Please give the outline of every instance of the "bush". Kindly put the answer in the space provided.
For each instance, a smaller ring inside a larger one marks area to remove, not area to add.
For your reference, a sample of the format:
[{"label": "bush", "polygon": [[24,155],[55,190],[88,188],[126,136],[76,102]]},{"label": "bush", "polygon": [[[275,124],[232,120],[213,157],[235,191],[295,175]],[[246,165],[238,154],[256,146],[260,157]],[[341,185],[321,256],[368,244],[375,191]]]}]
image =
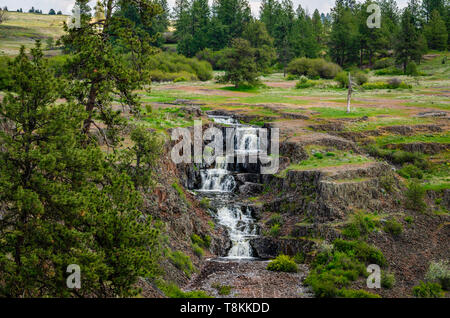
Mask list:
[{"label": "bush", "polygon": [[193,243],[192,245],[192,249],[195,255],[201,258],[202,256],[203,258],[204,253],[203,249],[197,244]]},{"label": "bush", "polygon": [[367,90],[384,89],[410,89],[412,86],[400,81],[400,83],[398,83],[398,79],[389,79],[388,83],[384,82],[377,82],[363,83],[362,88]]},{"label": "bush", "polygon": [[418,72],[416,63],[413,61],[412,61],[408,63],[406,67],[405,74],[411,76],[415,76],[419,75],[419,72]]},{"label": "bush", "polygon": [[297,82],[295,87],[298,89],[301,89],[313,87],[316,85],[316,82],[311,80],[308,80],[307,77],[303,76],[301,76],[299,81]]},{"label": "bush", "polygon": [[393,219],[391,219],[387,221],[386,222],[383,229],[385,232],[390,233],[395,236],[397,236],[401,234],[402,230],[402,224]]},{"label": "bush", "polygon": [[276,224],[272,225],[269,231],[270,236],[274,237],[278,237],[280,234],[280,230],[281,232],[280,227],[281,227],[280,224]]},{"label": "bush", "polygon": [[153,81],[161,82],[162,81],[169,81],[196,80],[206,81],[213,78],[212,65],[205,61],[200,61],[196,58],[190,58],[174,53],[164,52],[150,57],[149,65],[151,76]]},{"label": "bush", "polygon": [[403,70],[395,67],[396,66],[391,66],[393,67],[383,68],[385,69],[380,69],[376,71],[375,70],[375,75],[383,76],[386,75],[404,75],[403,72]]},{"label": "bush", "polygon": [[303,264],[305,261],[305,257],[304,253],[301,253],[299,252],[295,254],[293,258],[295,262],[295,263],[299,264]]},{"label": "bush", "polygon": [[209,199],[205,197],[206,198],[203,198],[201,199],[199,205],[200,203],[200,206],[204,209],[210,209],[210,201]]},{"label": "bush", "polygon": [[328,62],[323,59],[311,59],[303,57],[292,60],[289,64],[287,68],[288,73],[295,75],[302,75],[307,76],[310,78],[314,78],[319,77],[327,79],[332,79],[342,70],[340,66],[334,63]]},{"label": "bush", "polygon": [[336,239],[333,243],[335,250],[347,253],[351,253],[360,260],[366,262],[383,266],[387,263],[385,258],[381,251],[375,247],[371,246],[366,243],[362,241],[348,241],[340,239]]},{"label": "bush", "polygon": [[192,243],[202,247],[209,248],[210,246],[211,240],[210,236],[206,235],[202,238],[196,234],[192,234],[191,237],[191,239]]},{"label": "bush", "polygon": [[223,51],[213,51],[207,48],[201,51],[200,51],[196,54],[196,58],[201,61],[206,61],[211,64],[211,65],[214,70],[218,70],[222,69],[221,60],[222,59],[224,54]]},{"label": "bush", "polygon": [[424,298],[439,298],[443,297],[443,292],[441,286],[437,283],[430,283],[432,282],[425,283],[421,281],[419,285],[415,286],[412,290],[415,297]]},{"label": "bush", "polygon": [[356,239],[362,236],[366,236],[378,226],[378,222],[370,218],[371,217],[362,213],[355,213],[352,217],[351,222],[345,226],[342,232],[346,237]]},{"label": "bush", "polygon": [[399,171],[398,169],[398,174],[405,178],[409,179],[412,178],[422,179],[423,177],[423,172],[419,168],[412,164],[405,164]]},{"label": "bush", "polygon": [[271,226],[274,225],[278,224],[279,225],[283,224],[283,220],[282,216],[278,213],[276,213],[271,216],[272,217],[268,220],[267,224]]},{"label": "bush", "polygon": [[395,64],[395,59],[391,58],[382,58],[374,62],[373,69],[379,70],[377,69],[382,69],[394,66]]},{"label": "bush", "polygon": [[172,283],[168,284],[158,284],[158,288],[162,291],[163,291],[166,296],[170,298],[213,298],[207,294],[203,291],[195,291],[183,292],[176,284]]},{"label": "bush", "polygon": [[446,290],[450,290],[450,262],[447,260],[440,260],[442,261],[435,262],[431,262],[431,263],[425,277],[428,280],[432,282],[438,282],[441,284],[442,288]]},{"label": "bush", "polygon": [[338,293],[338,296],[346,298],[380,298],[382,297],[378,295],[373,293],[368,292],[364,290],[358,290],[342,288]]},{"label": "bush", "polygon": [[359,85],[362,85],[368,82],[368,77],[365,73],[361,71],[358,71],[353,74],[352,75],[353,80]]},{"label": "bush", "polygon": [[409,183],[406,193],[407,202],[406,203],[407,207],[413,210],[420,211],[424,211],[426,207],[424,200],[425,192],[425,190],[417,181],[413,181]]},{"label": "bush", "polygon": [[388,175],[382,176],[379,179],[380,184],[388,193],[392,193],[394,191],[395,183],[395,178],[390,174],[386,174]]},{"label": "bush", "polygon": [[180,251],[176,251],[169,253],[169,254],[168,258],[173,265],[184,272],[189,278],[191,275],[194,271],[194,267],[189,256]]},{"label": "bush", "polygon": [[390,289],[395,285],[395,275],[391,273],[388,273],[384,271],[382,271],[381,278],[381,285],[383,288]]},{"label": "bush", "polygon": [[229,295],[231,292],[232,286],[216,284],[212,285],[212,287],[216,289],[218,292],[218,294],[223,296],[225,295]]},{"label": "bush", "polygon": [[348,87],[349,84],[348,73],[343,71],[341,72],[339,72],[334,79],[335,81],[339,83],[340,87],[344,88]]},{"label": "bush", "polygon": [[268,264],[267,269],[268,270],[272,271],[287,272],[297,272],[297,265],[294,260],[290,257],[286,255],[280,255],[277,257]]}]

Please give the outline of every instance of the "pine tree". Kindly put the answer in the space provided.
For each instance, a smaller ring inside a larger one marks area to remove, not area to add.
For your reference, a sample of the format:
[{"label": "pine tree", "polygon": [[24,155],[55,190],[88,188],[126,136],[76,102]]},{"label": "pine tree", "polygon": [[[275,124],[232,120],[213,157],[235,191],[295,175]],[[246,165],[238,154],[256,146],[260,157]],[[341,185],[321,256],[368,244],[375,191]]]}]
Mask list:
[{"label": "pine tree", "polygon": [[411,12],[407,6],[404,10],[402,15],[400,29],[396,37],[395,53],[397,62],[402,64],[404,73],[406,70],[406,66],[411,60],[415,60],[419,62],[422,56],[426,51],[427,47],[425,38],[415,24],[416,21]]},{"label": "pine tree", "polygon": [[268,33],[265,24],[259,21],[255,20],[247,24],[246,28],[243,33],[243,38],[249,41],[250,45],[255,49],[254,53],[258,71],[262,73],[268,72],[272,63],[276,58],[276,51],[273,45],[274,40]]},{"label": "pine tree", "polygon": [[444,14],[445,12],[445,1],[443,0],[422,0],[422,8],[424,16],[425,16],[426,22],[430,22],[431,18],[432,20],[433,11],[437,9],[438,13]]},{"label": "pine tree", "polygon": [[[118,133],[125,123],[123,118],[118,111],[113,111],[111,107],[114,92],[124,107],[129,107],[130,111],[134,113],[138,111],[140,106],[139,99],[135,91],[150,81],[148,62],[151,55],[157,52],[151,45],[154,40],[149,34],[136,27],[130,19],[115,15],[114,10],[122,2],[118,0],[109,0],[104,10],[105,19],[95,22],[91,21],[91,16],[84,8],[89,0],[77,0],[82,9],[81,22],[81,28],[65,29],[69,33],[63,37],[63,42],[71,51],[71,58],[68,62],[68,67],[71,71],[70,75],[73,80],[73,86],[67,93],[67,98],[75,98],[79,104],[84,106],[88,114],[83,128],[84,134],[89,134],[92,126],[96,126],[94,118],[105,123],[107,127],[106,131],[97,129],[103,136],[108,146],[113,147],[120,141]],[[149,26],[156,15],[161,14],[161,8],[151,0],[143,1],[127,1],[128,5],[136,7],[140,20],[144,26]],[[120,54],[117,49],[119,47],[129,54]]]},{"label": "pine tree", "polygon": [[257,79],[258,75],[257,66],[255,56],[255,51],[251,46],[249,41],[241,38],[232,39],[232,47],[224,50],[224,55],[222,64],[225,71],[225,74],[221,80],[234,84],[237,89],[240,86],[252,86],[258,83]]},{"label": "pine tree", "polygon": [[332,26],[329,43],[329,52],[333,60],[341,66],[348,64],[356,63],[359,59],[359,44],[358,21],[356,17],[353,13],[354,3],[352,2],[345,2],[341,0],[337,0],[336,5],[332,10]]},{"label": "pine tree", "polygon": [[429,48],[439,50],[447,50],[447,42],[448,38],[447,29],[444,21],[437,10],[434,10],[431,16],[430,21],[425,27],[425,33],[428,45]]},{"label": "pine tree", "polygon": [[[141,205],[141,198],[129,176],[117,170],[96,144],[84,145],[85,136],[80,129],[88,115],[82,106],[69,102],[62,104],[55,102],[61,97],[60,92],[68,88],[62,80],[56,80],[48,69],[39,44],[31,52],[31,60],[23,48],[8,70],[13,76],[13,93],[8,93],[0,103],[0,143],[2,147],[0,154],[0,204],[1,208],[0,229],[0,270],[1,274],[0,297],[124,297],[136,295],[137,291],[134,286],[139,277],[155,277],[159,272],[159,229],[153,226],[150,218],[144,218],[138,209]],[[81,267],[81,289],[69,289],[66,284],[67,268],[72,263]]]},{"label": "pine tree", "polygon": [[50,9],[49,14],[50,15],[56,15],[56,13],[54,9]]}]

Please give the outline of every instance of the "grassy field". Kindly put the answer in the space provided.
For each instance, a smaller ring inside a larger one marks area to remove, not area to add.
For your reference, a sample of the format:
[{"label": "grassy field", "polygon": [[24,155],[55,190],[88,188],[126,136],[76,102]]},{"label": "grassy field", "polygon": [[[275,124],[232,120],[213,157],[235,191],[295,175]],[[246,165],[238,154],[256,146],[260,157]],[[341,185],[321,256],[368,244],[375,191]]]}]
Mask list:
[{"label": "grassy field", "polygon": [[28,48],[33,46],[36,40],[40,40],[45,43],[45,39],[52,38],[55,40],[63,34],[63,23],[67,20],[68,16],[60,15],[50,15],[12,12],[8,12],[8,21],[0,25],[0,55],[14,56],[18,53],[21,46],[23,45]]},{"label": "grassy field", "polygon": [[[363,133],[376,130],[380,132],[380,136],[367,138],[364,142],[369,141],[382,148],[390,144],[421,142],[429,142],[446,144],[450,143],[448,120],[440,117],[419,117],[420,113],[432,111],[450,111],[450,62],[443,63],[444,56],[450,61],[450,52],[429,52],[418,67],[422,76],[378,76],[372,71],[367,72],[370,82],[386,82],[395,77],[411,87],[403,89],[383,89],[365,90],[358,86],[352,98],[352,113],[346,113],[346,89],[339,88],[335,80],[315,80],[316,86],[304,89],[295,89],[296,80],[286,80],[281,73],[271,74],[260,78],[264,85],[257,88],[236,89],[230,85],[218,84],[214,80],[203,82],[153,83],[151,92],[140,92],[143,105],[143,113],[141,117],[131,119],[137,124],[141,124],[159,131],[165,131],[169,128],[191,126],[194,118],[182,109],[171,104],[178,99],[195,101],[204,110],[222,109],[253,117],[249,122],[258,126],[270,121],[280,126],[285,138],[308,138],[317,133],[311,126],[321,124],[337,124],[344,133]],[[0,26],[0,55],[14,56],[22,44],[30,48],[38,38],[44,41],[49,38],[56,39],[63,34],[62,27],[68,16],[52,16],[10,12],[8,21]],[[322,149],[322,155],[316,155],[310,151],[310,158],[301,162],[295,162],[287,169],[315,169],[365,163],[378,159],[340,151],[330,151]],[[425,171],[422,183],[429,189],[449,188],[449,179],[448,152],[425,156],[432,166]],[[389,126],[414,126],[423,124],[440,126],[442,130],[430,133],[416,132],[405,136],[382,129]],[[58,50],[46,51],[47,56],[59,54]],[[324,129],[324,133],[334,133]],[[175,45],[168,45],[173,49]]]}]

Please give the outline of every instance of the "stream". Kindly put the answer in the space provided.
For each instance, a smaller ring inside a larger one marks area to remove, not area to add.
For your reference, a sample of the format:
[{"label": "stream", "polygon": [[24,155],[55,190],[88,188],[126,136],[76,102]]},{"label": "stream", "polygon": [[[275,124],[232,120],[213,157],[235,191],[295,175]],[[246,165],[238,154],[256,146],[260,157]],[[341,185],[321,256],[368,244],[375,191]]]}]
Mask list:
[{"label": "stream", "polygon": [[[195,189],[200,195],[207,196],[215,208],[217,212],[214,216],[217,224],[224,227],[228,232],[231,242],[231,247],[228,252],[223,258],[233,260],[250,260],[256,258],[250,244],[251,239],[258,236],[259,230],[253,217],[251,208],[240,203],[236,199],[237,183],[235,175],[240,172],[248,170],[249,165],[245,162],[239,163],[229,159],[227,163],[227,157],[216,157],[215,166],[208,168],[204,168],[200,170],[201,182],[199,189]],[[208,117],[218,124],[223,124],[233,129],[234,139],[234,152],[246,158],[252,155],[257,155],[259,151],[259,145],[258,128],[241,124],[232,117],[211,115]]]}]

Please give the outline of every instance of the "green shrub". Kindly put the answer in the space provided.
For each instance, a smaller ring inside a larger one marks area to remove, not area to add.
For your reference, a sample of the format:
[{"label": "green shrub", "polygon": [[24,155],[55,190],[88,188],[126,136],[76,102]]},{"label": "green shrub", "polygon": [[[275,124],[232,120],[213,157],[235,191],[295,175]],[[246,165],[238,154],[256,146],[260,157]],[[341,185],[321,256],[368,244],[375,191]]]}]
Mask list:
[{"label": "green shrub", "polygon": [[231,286],[226,285],[222,285],[217,283],[211,286],[216,289],[218,292],[218,294],[224,296],[224,295],[228,295],[230,294],[233,287]]},{"label": "green shrub", "polygon": [[370,216],[362,213],[355,213],[352,217],[350,223],[345,226],[342,232],[346,237],[356,239],[362,236],[366,236],[372,231],[377,228],[378,222],[370,218]]},{"label": "green shrub", "polygon": [[211,205],[210,207],[210,200],[207,198],[205,197],[201,199],[199,203],[202,208],[205,209],[210,209]]},{"label": "green shrub", "polygon": [[203,238],[196,234],[192,234],[191,237],[191,239],[192,243],[205,248],[209,248],[211,243],[211,239],[209,235],[207,235],[203,236]]},{"label": "green shrub", "polygon": [[323,159],[323,154],[319,152],[317,152],[313,154],[314,157],[318,159]]},{"label": "green shrub", "polygon": [[297,265],[294,260],[290,257],[286,255],[278,255],[274,260],[270,261],[270,262],[267,267],[267,270],[273,271],[286,272],[297,272]]},{"label": "green shrub", "polygon": [[381,278],[381,285],[383,288],[390,289],[395,285],[395,276],[393,273],[389,273],[384,271],[382,271]]},{"label": "green shrub", "polygon": [[283,224],[283,220],[282,216],[278,213],[276,213],[272,215],[268,221],[267,224],[271,226],[276,224],[281,225]]},{"label": "green shrub", "polygon": [[419,75],[419,72],[418,72],[416,63],[413,61],[412,61],[408,63],[406,67],[405,74],[411,76],[415,76]]},{"label": "green shrub", "polygon": [[382,58],[374,62],[373,69],[378,70],[378,69],[382,69],[394,66],[395,64],[395,59],[391,58]]},{"label": "green shrub", "polygon": [[207,294],[203,291],[194,291],[184,292],[174,283],[170,283],[168,284],[158,284],[158,288],[162,291],[163,291],[166,296],[170,298],[213,298]]},{"label": "green shrub", "polygon": [[368,292],[364,290],[358,290],[342,288],[338,293],[338,296],[345,298],[380,298],[382,297],[378,295],[373,293]]},{"label": "green shrub", "polygon": [[180,197],[184,202],[187,202],[187,199],[185,194],[181,186],[176,182],[175,181],[172,185],[172,186],[176,191]]},{"label": "green shrub", "polygon": [[423,177],[423,173],[421,169],[412,164],[405,164],[402,168],[398,170],[398,174],[405,178],[409,179],[412,178],[422,179]]},{"label": "green shrub", "polygon": [[311,59],[303,57],[292,60],[289,64],[287,68],[288,73],[295,75],[302,75],[307,76],[310,78],[314,78],[318,77],[328,79],[334,78],[341,69],[339,65],[329,62],[328,62],[323,59]]},{"label": "green shrub", "polygon": [[281,228],[280,230],[281,225],[279,224],[275,224],[273,225],[272,225],[269,231],[270,236],[274,237],[278,237],[280,234]]},{"label": "green shrub", "polygon": [[437,283],[433,283],[429,282],[425,283],[421,281],[419,285],[415,286],[412,290],[415,297],[424,298],[439,298],[443,297],[444,293],[442,290],[441,286]]},{"label": "green shrub", "polygon": [[192,245],[192,249],[195,255],[201,258],[202,256],[203,258],[204,253],[203,249],[197,244],[193,243]]},{"label": "green shrub", "polygon": [[387,263],[385,258],[381,251],[375,247],[369,245],[365,242],[361,241],[348,241],[340,239],[336,239],[333,243],[335,250],[348,253],[351,253],[360,260],[366,262],[376,264],[383,266]]},{"label": "green shrub", "polygon": [[408,223],[408,224],[412,224],[414,222],[414,218],[411,216],[406,216],[404,219],[404,221]]},{"label": "green shrub", "polygon": [[404,75],[403,72],[403,70],[395,67],[396,66],[392,66],[390,67],[389,67],[375,71],[375,75],[383,76],[386,75]]},{"label": "green shrub", "polygon": [[425,190],[417,181],[413,180],[413,181],[409,183],[408,188],[406,192],[406,196],[407,200],[406,203],[407,207],[413,210],[420,211],[424,211],[426,207],[425,201],[424,203]]},{"label": "green shrub", "polygon": [[293,258],[295,262],[295,263],[299,264],[303,264],[305,261],[305,254],[300,252],[297,252],[294,256]]},{"label": "green shrub", "polygon": [[296,84],[296,89],[301,89],[313,87],[316,85],[316,82],[311,80],[308,80],[305,76],[301,76],[299,81]]},{"label": "green shrub", "polygon": [[211,65],[205,61],[200,61],[196,58],[188,58],[178,54],[169,52],[164,52],[150,57],[149,66],[151,76],[153,81],[161,82],[166,81],[199,80],[204,81],[212,79],[213,74]]},{"label": "green shrub", "polygon": [[386,222],[383,229],[385,232],[390,233],[395,236],[397,236],[401,234],[402,230],[402,224],[393,219],[391,219],[387,221]]},{"label": "green shrub", "polygon": [[348,72],[342,71],[335,76],[334,80],[339,83],[340,87],[345,88],[347,88],[349,84]]},{"label": "green shrub", "polygon": [[388,193],[392,193],[394,191],[395,183],[395,177],[390,174],[386,174],[388,175],[382,176],[379,179],[380,184]]},{"label": "green shrub", "polygon": [[180,251],[174,251],[169,253],[168,258],[173,265],[184,272],[189,278],[194,271],[195,270],[193,265],[189,256]]},{"label": "green shrub", "polygon": [[450,262],[447,260],[440,260],[442,261],[432,262],[431,263],[425,277],[428,280],[434,282],[438,282],[441,284],[442,288],[446,290],[450,290]]},{"label": "green shrub", "polygon": [[362,85],[368,82],[368,77],[365,73],[361,71],[358,71],[353,74],[352,72],[352,80],[354,80],[358,85]]}]

